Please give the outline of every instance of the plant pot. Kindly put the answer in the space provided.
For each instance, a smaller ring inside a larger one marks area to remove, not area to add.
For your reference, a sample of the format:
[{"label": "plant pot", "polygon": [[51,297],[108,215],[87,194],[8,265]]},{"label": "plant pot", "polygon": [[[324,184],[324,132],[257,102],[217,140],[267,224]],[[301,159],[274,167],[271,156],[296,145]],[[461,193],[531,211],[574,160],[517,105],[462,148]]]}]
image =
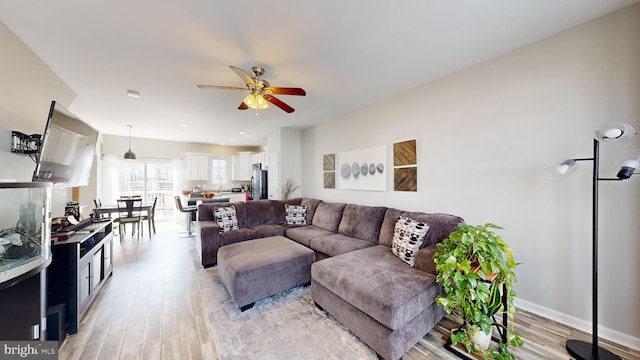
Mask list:
[{"label": "plant pot", "polygon": [[487,350],[490,344],[491,340],[491,333],[487,334],[485,334],[482,330],[478,330],[470,336],[473,343],[480,346],[483,350]]}]

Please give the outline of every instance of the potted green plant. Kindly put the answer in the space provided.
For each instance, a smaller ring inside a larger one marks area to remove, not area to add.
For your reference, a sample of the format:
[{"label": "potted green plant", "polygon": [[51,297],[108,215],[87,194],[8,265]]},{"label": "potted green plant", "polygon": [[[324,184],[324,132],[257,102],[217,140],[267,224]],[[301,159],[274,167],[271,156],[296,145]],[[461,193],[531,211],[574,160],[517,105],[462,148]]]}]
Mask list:
[{"label": "potted green plant", "polygon": [[[437,244],[437,250],[434,256],[437,273],[437,280],[443,287],[443,296],[436,297],[436,302],[443,307],[445,311],[458,317],[463,321],[463,326],[452,331],[451,338],[452,345],[462,344],[469,353],[478,353],[485,359],[514,359],[507,346],[520,346],[524,343],[522,337],[513,331],[513,321],[516,310],[513,304],[515,296],[512,286],[516,283],[514,252],[493,229],[503,229],[499,226],[489,223],[484,225],[472,226],[463,222],[458,225],[458,229],[450,234],[448,238]],[[499,349],[487,349],[472,340],[478,332],[490,337],[494,325],[506,334],[507,342],[499,342]],[[491,320],[497,312],[506,312],[509,326]],[[503,294],[506,301],[503,305]]]}]

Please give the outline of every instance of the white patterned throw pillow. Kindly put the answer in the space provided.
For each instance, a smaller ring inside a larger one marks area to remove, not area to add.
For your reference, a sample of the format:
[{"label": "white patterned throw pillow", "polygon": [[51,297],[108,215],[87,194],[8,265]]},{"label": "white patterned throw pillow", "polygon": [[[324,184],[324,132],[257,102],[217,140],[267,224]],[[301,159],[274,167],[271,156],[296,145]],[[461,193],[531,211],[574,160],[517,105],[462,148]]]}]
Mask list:
[{"label": "white patterned throw pillow", "polygon": [[236,210],[234,206],[230,206],[228,207],[218,207],[214,208],[214,215],[217,223],[220,229],[220,233],[227,232],[240,229],[239,228],[236,214]]},{"label": "white patterned throw pillow", "polygon": [[400,216],[397,220],[395,226],[392,244],[392,252],[401,259],[410,265],[414,266],[416,253],[420,248],[428,231],[429,227],[428,225],[422,222],[416,221],[409,218]]},{"label": "white patterned throw pillow", "polygon": [[306,225],[306,217],[307,205],[295,205],[285,204],[285,213],[286,223],[292,225]]}]

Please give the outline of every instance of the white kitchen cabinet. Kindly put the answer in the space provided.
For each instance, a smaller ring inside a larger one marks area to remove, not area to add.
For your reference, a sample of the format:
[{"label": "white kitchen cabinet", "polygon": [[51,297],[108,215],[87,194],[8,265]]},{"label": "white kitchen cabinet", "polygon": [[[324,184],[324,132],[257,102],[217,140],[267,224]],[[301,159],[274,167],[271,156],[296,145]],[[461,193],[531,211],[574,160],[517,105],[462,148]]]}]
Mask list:
[{"label": "white kitchen cabinet", "polygon": [[237,155],[231,156],[232,164],[232,181],[250,181],[251,177],[251,172],[252,158],[253,152],[249,152],[243,151]]},{"label": "white kitchen cabinet", "polygon": [[262,164],[262,169],[265,169],[266,165],[265,158],[265,154],[264,152],[260,152],[252,155],[252,159],[251,163],[253,164],[257,164],[258,163]]},{"label": "white kitchen cabinet", "polygon": [[208,163],[209,159],[208,154],[196,153],[186,153],[187,163],[187,181],[208,181],[209,176],[208,171]]}]

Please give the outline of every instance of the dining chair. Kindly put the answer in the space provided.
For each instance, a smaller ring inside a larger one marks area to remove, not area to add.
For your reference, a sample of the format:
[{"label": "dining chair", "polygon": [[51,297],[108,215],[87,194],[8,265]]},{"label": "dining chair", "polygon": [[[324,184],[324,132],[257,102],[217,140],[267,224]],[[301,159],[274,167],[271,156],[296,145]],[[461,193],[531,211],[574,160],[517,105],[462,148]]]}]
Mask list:
[{"label": "dining chair", "polygon": [[[136,231],[136,229],[140,230],[141,216],[141,211],[142,199],[117,199],[118,213],[118,217],[114,221],[119,223],[119,232],[121,240],[123,236],[123,229],[126,235],[126,230],[125,228],[126,224],[132,224],[132,236]],[[138,231],[138,241],[140,237],[140,231]]]},{"label": "dining chair", "polygon": [[[146,215],[143,215],[141,220],[144,221],[148,221],[149,231],[149,233],[151,236],[152,226],[154,235],[156,233],[155,220],[155,210],[158,198],[157,195],[154,199],[152,206],[149,210]],[[141,226],[141,233],[143,230],[144,226]]]},{"label": "dining chair", "polygon": [[92,201],[94,201],[95,209],[94,214],[96,214],[96,217],[99,218],[103,218],[107,216],[107,214],[103,214],[98,211],[102,206],[101,200],[98,198],[97,198]]},{"label": "dining chair", "polygon": [[175,199],[176,207],[180,212],[187,213],[187,230],[185,235],[179,237],[191,237],[195,236],[195,234],[192,230],[191,222],[192,217],[192,213],[195,213],[197,210],[197,206],[191,206],[183,207],[181,201],[180,196],[175,196],[174,199]]}]

